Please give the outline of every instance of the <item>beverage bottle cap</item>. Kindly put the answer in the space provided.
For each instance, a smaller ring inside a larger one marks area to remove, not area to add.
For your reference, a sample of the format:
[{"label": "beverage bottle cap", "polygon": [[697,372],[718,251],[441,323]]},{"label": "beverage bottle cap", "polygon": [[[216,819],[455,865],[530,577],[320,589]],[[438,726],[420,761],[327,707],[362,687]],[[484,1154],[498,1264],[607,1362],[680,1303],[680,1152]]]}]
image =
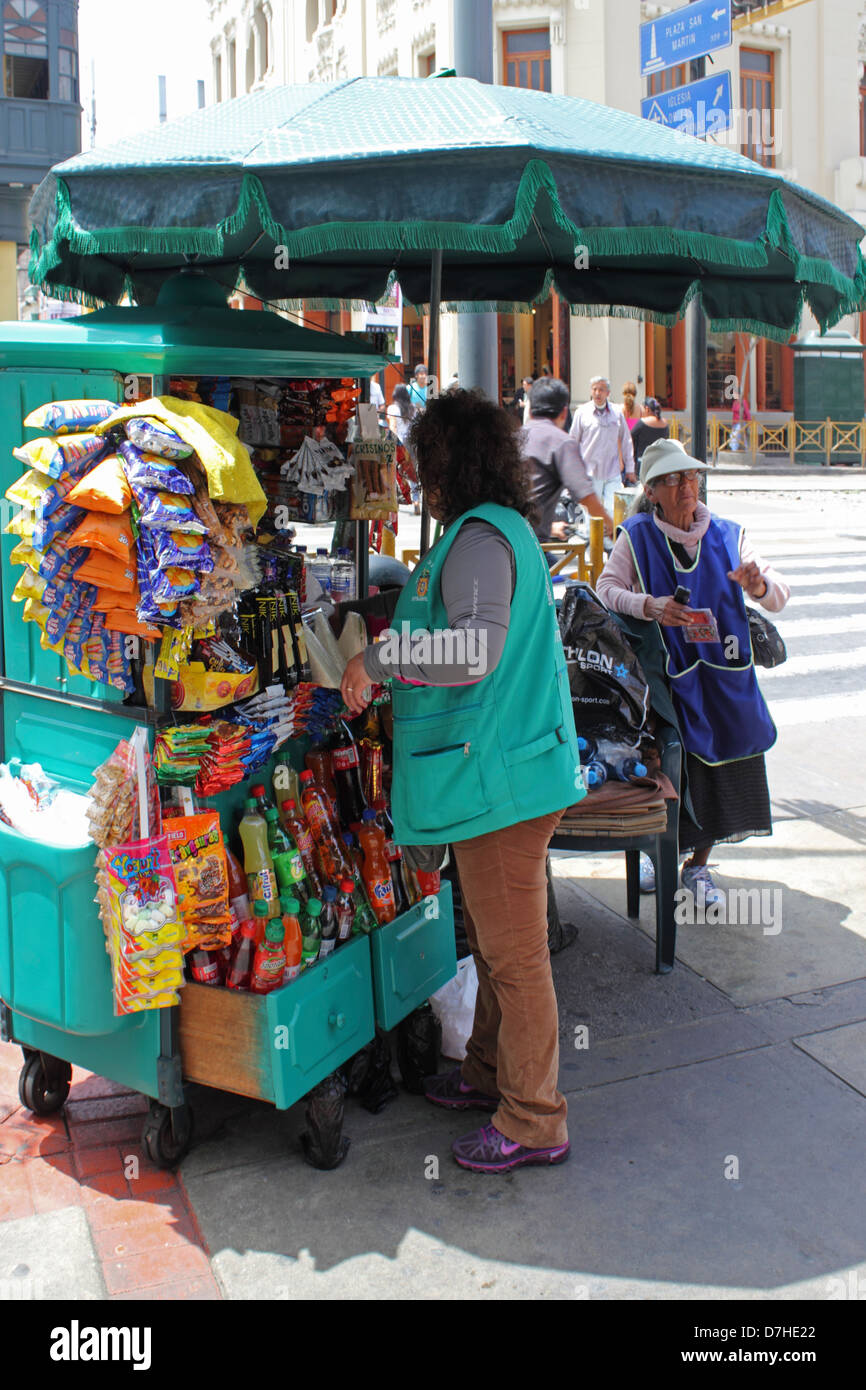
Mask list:
[{"label": "beverage bottle cap", "polygon": [[354,890],[354,882],[350,880],[341,880],[340,887],[341,892],[345,894],[351,894]]},{"label": "beverage bottle cap", "polygon": [[335,901],[337,894],[336,888],[331,884],[326,884],[323,889],[323,897],[325,902],[331,902]]},{"label": "beverage bottle cap", "polygon": [[269,906],[267,902],[260,900],[256,900],[253,904],[253,910],[254,916],[258,917],[267,916],[269,913]]},{"label": "beverage bottle cap", "polygon": [[344,843],[349,848],[353,847],[354,837],[350,831],[343,831],[341,837]]},{"label": "beverage bottle cap", "polygon": [[638,777],[645,777],[647,773],[647,768],[642,762],[636,762],[632,770],[632,775]]},{"label": "beverage bottle cap", "polygon": [[276,923],[272,923],[265,930],[265,939],[274,943],[283,943],[284,930],[281,924]]},{"label": "beverage bottle cap", "polygon": [[281,804],[283,810],[286,811],[293,812],[296,808],[296,802],[292,799],[286,799]]},{"label": "beverage bottle cap", "polygon": [[307,546],[300,544],[296,544],[294,548],[296,553],[303,555],[305,555],[307,550]]},{"label": "beverage bottle cap", "polygon": [[366,822],[375,822],[376,818],[376,813],[373,809],[368,807],[362,813],[362,820]]},{"label": "beverage bottle cap", "polygon": [[272,823],[278,819],[278,811],[274,808],[268,808],[265,812],[265,820]]},{"label": "beverage bottle cap", "polygon": [[263,784],[256,784],[251,789],[253,797],[257,797],[264,796],[265,792],[265,788]]},{"label": "beverage bottle cap", "polygon": [[287,915],[296,916],[299,910],[299,902],[297,898],[291,895],[281,895],[279,900],[282,912]]},{"label": "beverage bottle cap", "polygon": [[249,798],[244,801],[245,812],[257,812],[257,806],[256,802],[253,798]]},{"label": "beverage bottle cap", "polygon": [[306,909],[308,916],[318,917],[322,910],[322,904],[320,900],[314,897],[311,897],[307,900]]},{"label": "beverage bottle cap", "polygon": [[300,783],[306,784],[313,781],[313,774],[311,770],[306,770],[300,773]]},{"label": "beverage bottle cap", "polygon": [[327,556],[328,552],[326,547],[318,547],[317,550],[317,555],[322,555]]}]

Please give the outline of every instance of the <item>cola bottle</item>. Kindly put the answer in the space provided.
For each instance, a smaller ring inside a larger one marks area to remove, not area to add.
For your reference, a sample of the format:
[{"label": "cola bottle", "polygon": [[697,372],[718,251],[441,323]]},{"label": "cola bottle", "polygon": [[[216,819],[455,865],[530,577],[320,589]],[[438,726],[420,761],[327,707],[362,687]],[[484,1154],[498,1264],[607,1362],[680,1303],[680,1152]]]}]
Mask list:
[{"label": "cola bottle", "polygon": [[333,780],[336,787],[340,822],[344,826],[351,828],[360,823],[366,805],[361,782],[361,767],[359,751],[348,725],[342,720],[338,724],[337,741],[331,749],[331,764]]}]

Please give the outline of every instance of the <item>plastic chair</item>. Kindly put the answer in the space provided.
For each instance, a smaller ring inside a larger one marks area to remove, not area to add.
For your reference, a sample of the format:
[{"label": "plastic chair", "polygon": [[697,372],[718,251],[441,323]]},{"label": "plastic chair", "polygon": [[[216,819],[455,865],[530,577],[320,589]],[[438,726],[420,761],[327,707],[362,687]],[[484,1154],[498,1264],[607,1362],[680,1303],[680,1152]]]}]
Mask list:
[{"label": "plastic chair", "polygon": [[[630,918],[639,917],[639,854],[644,851],[653,860],[656,878],[656,973],[670,973],[674,966],[676,942],[675,899],[678,877],[678,847],[679,799],[667,801],[667,826],[664,832],[653,835],[616,837],[587,835],[557,831],[550,843],[551,850],[596,854],[624,850],[626,861],[626,891],[627,913]],[[671,782],[679,798],[681,786],[682,747],[678,732],[669,725],[663,723],[656,732],[662,770]]]}]

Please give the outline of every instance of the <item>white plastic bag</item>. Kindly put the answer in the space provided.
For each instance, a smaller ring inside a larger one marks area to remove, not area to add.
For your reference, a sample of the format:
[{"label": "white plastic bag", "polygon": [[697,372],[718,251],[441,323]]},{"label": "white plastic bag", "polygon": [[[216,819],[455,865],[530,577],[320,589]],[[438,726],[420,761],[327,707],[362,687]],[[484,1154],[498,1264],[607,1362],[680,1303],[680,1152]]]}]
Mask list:
[{"label": "white plastic bag", "polygon": [[466,1047],[472,1031],[478,983],[474,957],[470,955],[458,961],[457,974],[430,997],[431,1006],[442,1027],[441,1051],[444,1056],[461,1062],[466,1054]]}]

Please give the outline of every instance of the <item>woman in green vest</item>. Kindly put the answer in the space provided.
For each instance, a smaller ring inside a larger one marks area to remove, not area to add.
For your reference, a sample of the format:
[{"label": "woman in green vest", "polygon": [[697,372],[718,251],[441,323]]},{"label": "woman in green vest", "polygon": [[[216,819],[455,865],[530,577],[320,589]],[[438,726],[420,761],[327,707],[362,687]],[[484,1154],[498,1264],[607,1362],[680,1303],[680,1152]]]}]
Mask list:
[{"label": "woman in green vest", "polygon": [[558,1088],[558,1017],[548,949],[545,861],[548,843],[565,809],[584,796],[568,682],[547,564],[527,518],[531,504],[517,433],[506,412],[477,391],[458,391],[430,402],[412,426],[411,441],[431,515],[443,523],[444,533],[415,569],[400,596],[391,631],[347,664],[342,683],[343,699],[354,714],[366,707],[372,682],[392,681],[394,739],[392,810],[395,840],[403,845],[451,844],[458,869],[468,937],[477,968],[478,992],[473,1031],[462,1067],[427,1082],[426,1099],[447,1109],[492,1111],[492,1122],[454,1142],[457,1163],[480,1172],[502,1172],[526,1164],[560,1163],[569,1156],[565,1100]]}]

